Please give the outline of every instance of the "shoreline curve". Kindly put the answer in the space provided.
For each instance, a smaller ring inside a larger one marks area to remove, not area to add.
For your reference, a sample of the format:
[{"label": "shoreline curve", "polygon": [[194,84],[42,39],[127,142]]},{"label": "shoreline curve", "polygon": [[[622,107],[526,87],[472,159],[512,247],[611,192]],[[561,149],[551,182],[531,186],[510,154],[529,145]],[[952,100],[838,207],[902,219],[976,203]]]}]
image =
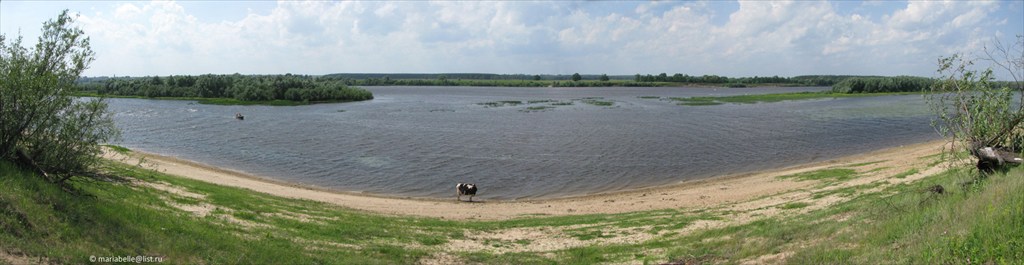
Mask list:
[{"label": "shoreline curve", "polygon": [[815,182],[798,182],[791,180],[780,180],[775,177],[827,168],[886,160],[894,166],[912,167],[918,158],[940,152],[946,144],[945,139],[926,142],[894,147],[818,162],[746,173],[717,176],[708,178],[650,187],[553,198],[514,200],[487,200],[479,197],[472,203],[448,199],[390,196],[377,194],[340,191],[271,179],[228,169],[219,168],[194,161],[133,150],[127,155],[105,150],[102,156],[107,159],[168,174],[220,185],[242,188],[281,197],[319,201],[357,210],[388,215],[428,217],[463,220],[502,220],[526,217],[592,214],[609,214],[675,208],[713,207],[804,188]]}]

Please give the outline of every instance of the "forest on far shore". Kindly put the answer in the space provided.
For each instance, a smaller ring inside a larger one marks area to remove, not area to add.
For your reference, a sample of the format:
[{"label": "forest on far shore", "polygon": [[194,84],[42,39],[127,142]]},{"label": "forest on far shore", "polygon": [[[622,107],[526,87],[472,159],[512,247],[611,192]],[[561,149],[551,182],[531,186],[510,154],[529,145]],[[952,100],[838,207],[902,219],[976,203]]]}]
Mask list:
[{"label": "forest on far shore", "polygon": [[333,102],[356,101],[373,99],[372,93],[363,89],[349,86],[334,79],[303,75],[243,75],[239,74],[223,75],[206,74],[197,76],[183,75],[140,77],[83,77],[78,80],[78,89],[82,94],[158,98],[228,98],[243,101],[264,101],[283,100],[299,102]]}]

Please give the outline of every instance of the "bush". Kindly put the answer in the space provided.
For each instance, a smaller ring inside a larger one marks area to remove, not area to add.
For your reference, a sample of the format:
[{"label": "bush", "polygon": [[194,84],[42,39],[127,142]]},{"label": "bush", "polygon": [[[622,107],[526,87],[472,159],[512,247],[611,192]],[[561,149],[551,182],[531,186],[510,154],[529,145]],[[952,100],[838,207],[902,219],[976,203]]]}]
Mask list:
[{"label": "bush", "polygon": [[[939,60],[939,71],[943,76],[926,97],[932,110],[939,117],[935,124],[937,129],[959,147],[951,150],[954,155],[969,153],[963,151],[965,147],[972,150],[978,147],[1005,147],[1019,153],[1024,150],[1024,129],[1021,125],[1024,120],[1024,105],[1019,103],[1024,97],[1018,89],[1021,75],[1024,71],[1024,36],[1019,36],[1015,45],[1006,48],[996,42],[996,47],[1001,54],[996,55],[990,54],[988,59],[1003,67],[1014,80],[1013,82],[995,82],[992,68],[979,72],[973,69],[973,62],[959,54]],[[1014,97],[1020,97],[1016,103]],[[1005,57],[1005,61],[998,60]]]},{"label": "bush", "polygon": [[99,161],[100,144],[116,138],[119,133],[107,111],[107,104],[101,99],[76,99],[72,94],[75,90],[74,82],[93,60],[94,53],[89,46],[89,40],[81,29],[72,26],[73,20],[65,9],[58,18],[44,23],[42,33],[34,49],[30,50],[23,47],[20,36],[8,45],[5,36],[0,35],[0,159],[18,162],[49,174],[53,181],[61,182],[73,175],[86,172]]}]

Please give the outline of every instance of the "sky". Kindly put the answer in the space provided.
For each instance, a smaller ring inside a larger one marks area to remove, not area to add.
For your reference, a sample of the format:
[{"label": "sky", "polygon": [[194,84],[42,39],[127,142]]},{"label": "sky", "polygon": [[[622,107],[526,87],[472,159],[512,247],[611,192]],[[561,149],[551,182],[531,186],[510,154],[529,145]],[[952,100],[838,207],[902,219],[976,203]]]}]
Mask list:
[{"label": "sky", "polygon": [[84,74],[88,76],[128,76],[243,73],[248,74],[411,73],[592,74],[622,75],[667,73],[671,74],[742,76],[789,76],[823,74],[936,76],[937,58],[960,52],[976,55],[995,41],[1012,44],[1024,31],[1024,0],[1003,1],[761,1],[437,1],[364,2],[302,1],[157,1],[150,2],[2,0],[0,4],[0,32],[9,39],[20,34],[28,46],[34,44],[43,22],[54,18],[65,8],[77,15],[76,23],[89,37],[97,59]]}]

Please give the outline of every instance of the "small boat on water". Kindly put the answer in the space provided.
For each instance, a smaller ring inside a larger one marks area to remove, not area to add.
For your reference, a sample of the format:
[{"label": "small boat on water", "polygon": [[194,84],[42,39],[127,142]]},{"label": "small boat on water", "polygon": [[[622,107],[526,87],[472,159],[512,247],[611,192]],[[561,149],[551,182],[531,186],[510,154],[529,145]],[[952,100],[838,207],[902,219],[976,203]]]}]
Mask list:
[{"label": "small boat on water", "polygon": [[244,116],[239,113],[236,113],[235,118],[239,120],[244,120]]}]

